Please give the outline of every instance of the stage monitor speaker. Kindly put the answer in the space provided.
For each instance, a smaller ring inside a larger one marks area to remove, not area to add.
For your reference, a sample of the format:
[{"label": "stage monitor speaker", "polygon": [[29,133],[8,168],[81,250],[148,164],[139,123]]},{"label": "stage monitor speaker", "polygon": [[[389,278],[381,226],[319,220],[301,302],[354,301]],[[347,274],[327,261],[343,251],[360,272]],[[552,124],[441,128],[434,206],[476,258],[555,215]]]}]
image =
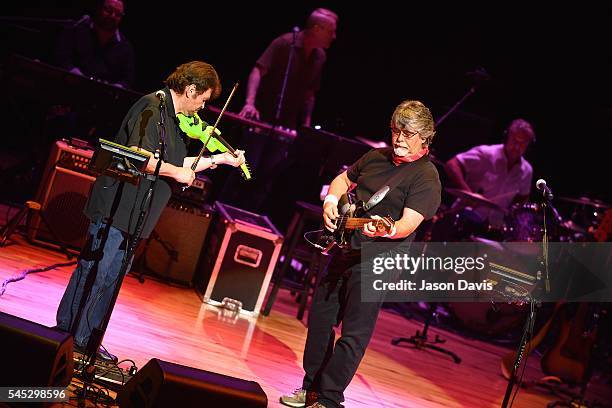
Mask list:
[{"label": "stage monitor speaker", "polygon": [[267,396],[257,382],[240,379],[185,366],[156,359],[152,359],[129,380],[118,394],[118,403],[121,408],[144,408],[179,407],[183,408],[212,406],[250,408],[267,407]]},{"label": "stage monitor speaker", "polygon": [[70,384],[73,373],[73,348],[72,335],[24,319],[0,312],[0,337],[3,350],[2,363],[3,367],[0,371],[0,385],[4,387],[9,386],[31,387],[66,386]]},{"label": "stage monitor speaker", "polygon": [[53,234],[71,249],[80,250],[86,241],[89,221],[83,212],[91,187],[95,177],[86,169],[94,151],[73,147],[62,141],[58,141],[52,148],[37,195],[36,200],[41,206],[41,211],[53,232],[49,231],[38,215],[34,215],[28,226],[28,238],[35,243],[58,245]]},{"label": "stage monitor speaker", "polygon": [[179,284],[191,286],[201,253],[205,243],[208,230],[214,210],[209,206],[204,205],[200,206],[172,199],[164,209],[156,226],[148,240],[144,241],[138,249],[134,263],[133,270],[148,274]]}]

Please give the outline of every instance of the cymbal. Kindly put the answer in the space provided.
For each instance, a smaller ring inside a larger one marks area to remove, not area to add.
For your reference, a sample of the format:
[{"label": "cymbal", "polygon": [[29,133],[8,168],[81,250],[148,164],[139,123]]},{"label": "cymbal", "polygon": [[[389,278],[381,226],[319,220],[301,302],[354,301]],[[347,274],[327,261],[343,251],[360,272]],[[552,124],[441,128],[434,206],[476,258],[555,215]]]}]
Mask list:
[{"label": "cymbal", "polygon": [[477,205],[482,206],[502,212],[506,213],[508,211],[497,204],[490,200],[480,194],[460,189],[452,188],[445,188],[445,191],[454,196],[460,198],[473,202]]},{"label": "cymbal", "polygon": [[567,197],[558,197],[559,200],[579,204],[590,206],[597,208],[601,208],[606,209],[611,207],[610,205],[596,199],[590,199],[586,197],[575,198]]}]

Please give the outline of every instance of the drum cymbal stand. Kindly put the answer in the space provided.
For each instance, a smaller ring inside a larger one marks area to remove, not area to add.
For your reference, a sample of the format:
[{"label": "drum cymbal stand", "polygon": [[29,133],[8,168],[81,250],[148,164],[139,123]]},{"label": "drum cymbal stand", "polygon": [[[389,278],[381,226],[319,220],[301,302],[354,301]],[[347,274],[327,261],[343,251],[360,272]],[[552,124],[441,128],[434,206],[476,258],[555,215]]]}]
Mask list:
[{"label": "drum cymbal stand", "polygon": [[[403,342],[412,343],[415,347],[415,348],[420,350],[425,348],[434,350],[447,355],[451,357],[456,364],[461,363],[461,358],[455,353],[449,350],[447,350],[437,345],[438,344],[442,344],[446,342],[446,340],[440,338],[438,334],[436,334],[432,341],[429,339],[427,334],[429,326],[432,320],[438,316],[437,309],[438,303],[432,302],[428,304],[429,308],[427,316],[425,320],[422,332],[417,330],[415,335],[408,338],[406,337],[399,337],[391,339],[391,344],[396,346]],[[428,244],[427,242],[423,245],[422,256],[426,253]],[[433,229],[435,222],[430,225],[429,230]],[[426,236],[430,235],[432,231],[427,231]]]},{"label": "drum cymbal stand", "polygon": [[461,363],[461,358],[455,353],[449,350],[447,350],[437,345],[438,344],[442,344],[446,342],[446,340],[440,338],[437,333],[433,339],[433,340],[428,339],[427,331],[432,320],[438,316],[437,309],[437,303],[433,302],[432,303],[428,303],[429,311],[424,324],[422,332],[417,330],[415,335],[408,338],[406,337],[399,337],[391,339],[391,343],[396,346],[403,342],[412,343],[416,349],[421,349],[428,348],[450,356],[456,364]]}]

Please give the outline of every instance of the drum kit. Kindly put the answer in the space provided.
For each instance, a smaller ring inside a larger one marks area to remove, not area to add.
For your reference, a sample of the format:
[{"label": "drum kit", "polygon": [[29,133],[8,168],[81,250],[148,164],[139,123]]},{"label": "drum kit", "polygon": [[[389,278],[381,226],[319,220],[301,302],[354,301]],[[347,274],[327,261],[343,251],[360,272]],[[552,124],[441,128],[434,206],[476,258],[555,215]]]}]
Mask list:
[{"label": "drum kit", "polygon": [[[515,204],[509,209],[502,208],[496,203],[480,194],[456,188],[445,188],[446,192],[458,199],[458,203],[449,208],[442,208],[433,219],[423,238],[426,241],[447,242],[460,241],[473,241],[482,238],[502,242],[541,242],[543,237],[543,213],[541,203],[527,202],[520,204]],[[597,227],[605,210],[612,206],[599,200],[582,197],[577,198],[567,197],[558,197],[557,200],[566,204],[570,212],[570,216],[564,217],[553,208],[547,216],[547,231],[549,242],[576,242],[593,241],[593,232]],[[492,210],[504,215],[502,225],[494,226],[481,219],[474,219],[474,212],[469,209],[478,207]]]},{"label": "drum kit", "polygon": [[[422,236],[416,236],[417,240],[436,242],[479,242],[491,245],[500,242],[543,242],[543,209],[540,203],[528,202],[513,205],[510,209],[504,209],[493,201],[479,194],[464,190],[445,187],[446,192],[458,200],[449,208],[442,207],[429,223],[423,229]],[[585,242],[598,240],[596,232],[605,222],[603,213],[610,212],[612,206],[601,201],[584,197],[556,197],[555,202],[567,217],[562,216],[555,208],[549,205],[547,213],[547,237],[550,242]],[[518,329],[527,311],[525,304],[511,302],[507,304],[484,302],[452,302],[446,305],[455,323],[474,332],[487,336],[500,336],[507,335],[511,329]],[[475,220],[473,208],[482,208],[496,211],[503,215],[503,222],[501,226],[493,226],[479,218]]]}]

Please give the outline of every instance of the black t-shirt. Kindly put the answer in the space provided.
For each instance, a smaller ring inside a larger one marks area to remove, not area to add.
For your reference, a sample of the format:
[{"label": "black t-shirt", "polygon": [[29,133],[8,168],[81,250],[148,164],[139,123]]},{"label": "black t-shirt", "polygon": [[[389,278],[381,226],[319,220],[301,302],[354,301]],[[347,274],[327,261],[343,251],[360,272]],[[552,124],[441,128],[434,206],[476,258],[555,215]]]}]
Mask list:
[{"label": "black t-shirt", "polygon": [[[409,208],[421,214],[426,220],[434,216],[441,202],[441,186],[438,171],[426,155],[413,162],[403,163],[396,167],[392,160],[392,148],[382,148],[372,150],[364,155],[347,170],[348,179],[357,184],[355,193],[357,199],[365,202],[394,176],[400,172],[404,175],[398,185],[387,194],[382,201],[372,208],[368,213],[370,215],[389,216],[396,221],[402,217],[404,208]],[[353,249],[360,249],[361,242],[374,240],[364,235],[359,230],[352,236],[351,245]],[[405,241],[413,241],[415,232],[403,239]],[[375,240],[385,240],[380,237]]]},{"label": "black t-shirt", "polygon": [[[313,49],[310,55],[306,57],[303,45],[303,33],[297,34],[295,49],[292,57],[291,68],[289,72],[279,121],[278,125],[296,129],[302,124],[304,117],[304,109],[306,97],[309,90],[315,92],[319,90],[322,68],[326,60],[326,51],[320,48]],[[273,122],[275,117],[277,105],[287,65],[292,43],[292,33],[287,33],[273,40],[257,61],[257,66],[264,71],[257,94],[256,106],[263,121]]]},{"label": "black t-shirt", "polygon": [[133,47],[124,35],[117,30],[115,34],[106,45],[102,46],[98,40],[91,20],[88,19],[78,24],[68,28],[60,34],[55,48],[54,63],[63,68],[70,69],[77,67],[87,76],[91,76],[112,83],[118,83],[125,87],[129,88],[133,86],[135,73],[135,60]]},{"label": "black t-shirt", "polygon": [[[115,139],[117,143],[128,146],[138,146],[148,151],[153,152],[160,149],[160,134],[158,124],[160,120],[159,99],[152,93],[144,96],[134,104],[125,117]],[[143,179],[138,186],[125,183],[119,206],[113,218],[113,226],[124,232],[134,233],[143,199],[150,186],[151,181]],[[165,162],[181,167],[187,152],[184,133],[180,130],[169,89],[165,88],[166,97],[165,122],[165,137],[166,141]],[[91,220],[109,216],[111,208],[119,182],[109,176],[99,176],[93,185],[91,193],[85,208],[85,213]],[[145,219],[144,226],[141,237],[145,238],[150,235],[171,195],[170,184],[161,178],[157,182],[153,195],[151,207]]]}]

